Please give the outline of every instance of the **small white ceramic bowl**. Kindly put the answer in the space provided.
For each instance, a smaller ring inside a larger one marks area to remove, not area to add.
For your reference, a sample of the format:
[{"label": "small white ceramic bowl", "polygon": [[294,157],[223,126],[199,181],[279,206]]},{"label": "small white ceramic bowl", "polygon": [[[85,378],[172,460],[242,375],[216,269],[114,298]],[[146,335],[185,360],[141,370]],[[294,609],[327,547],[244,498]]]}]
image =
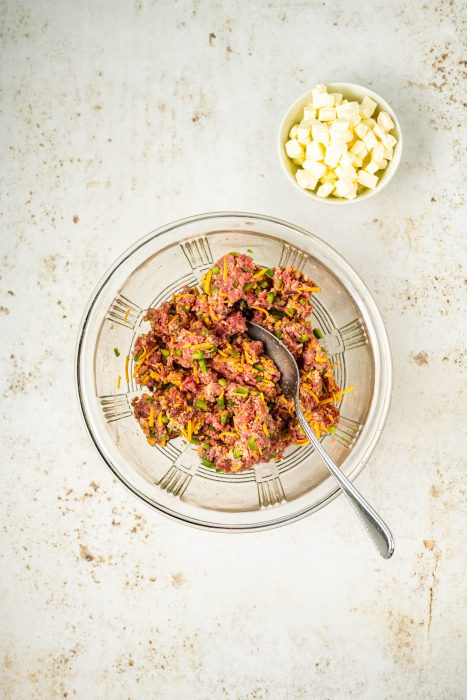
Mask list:
[{"label": "small white ceramic bowl", "polygon": [[283,169],[289,179],[299,191],[308,197],[321,202],[334,205],[342,205],[360,202],[368,199],[379,192],[387,185],[394,175],[400,162],[402,150],[402,134],[399,122],[393,110],[385,100],[370,89],[351,83],[327,83],[328,91],[342,93],[345,99],[361,101],[366,95],[376,102],[378,106],[376,113],[382,110],[388,112],[395,125],[391,132],[397,140],[394,150],[393,158],[388,164],[386,169],[378,172],[379,181],[375,189],[365,189],[353,199],[338,198],[331,196],[325,198],[317,196],[315,192],[301,188],[298,184],[295,175],[298,168],[287,155],[285,149],[285,144],[289,139],[289,133],[292,126],[303,119],[303,107],[312,100],[311,90],[300,96],[286,111],[280,125],[278,141],[279,158]]}]

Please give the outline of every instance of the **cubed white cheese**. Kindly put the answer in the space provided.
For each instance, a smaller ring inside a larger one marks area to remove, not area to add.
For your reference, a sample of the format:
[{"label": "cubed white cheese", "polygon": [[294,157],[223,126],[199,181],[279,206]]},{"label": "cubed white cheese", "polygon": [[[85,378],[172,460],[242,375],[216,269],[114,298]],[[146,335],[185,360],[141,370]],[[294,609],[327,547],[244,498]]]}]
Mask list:
[{"label": "cubed white cheese", "polygon": [[312,124],[312,136],[313,140],[317,141],[317,142],[326,144],[329,140],[329,129],[326,123],[323,123],[315,120]]},{"label": "cubed white cheese", "polygon": [[375,173],[380,169],[378,165],[379,164],[372,160],[370,160],[370,162],[366,165],[364,169],[371,174]]},{"label": "cubed white cheese", "polygon": [[313,88],[311,92],[312,94],[312,103],[314,104],[315,99],[320,95],[324,93],[327,93],[327,88],[325,85],[319,84],[314,88]]},{"label": "cubed white cheese", "polygon": [[323,175],[320,179],[321,184],[322,183],[329,182],[333,184],[334,185],[337,179],[337,178],[336,174],[334,170],[330,171],[329,171]]},{"label": "cubed white cheese", "polygon": [[378,164],[378,169],[383,170],[387,168],[388,162],[387,160],[383,158]]},{"label": "cubed white cheese", "polygon": [[296,173],[296,178],[297,182],[301,188],[306,189],[313,190],[316,186],[317,182],[317,178],[313,176],[310,172],[302,169],[298,169]]},{"label": "cubed white cheese", "polygon": [[377,124],[373,127],[373,131],[375,135],[379,140],[383,141],[386,136],[386,133],[379,124]]},{"label": "cubed white cheese", "polygon": [[335,195],[342,197],[350,197],[356,193],[357,189],[357,184],[347,179],[340,179],[340,178],[336,181],[335,188]]},{"label": "cubed white cheese", "polygon": [[335,107],[335,99],[333,94],[324,93],[320,93],[315,97],[313,99],[313,106],[317,109],[324,107]]},{"label": "cubed white cheese", "polygon": [[354,131],[356,135],[357,135],[359,139],[364,139],[365,135],[368,133],[369,129],[369,127],[368,127],[362,123],[360,123],[355,126]]},{"label": "cubed white cheese", "polygon": [[297,158],[302,155],[303,151],[303,147],[298,141],[297,139],[290,139],[285,145],[285,149],[288,156],[292,159]]},{"label": "cubed white cheese", "polygon": [[317,189],[316,194],[321,197],[327,197],[331,194],[335,187],[334,183],[329,182],[325,182]]},{"label": "cubed white cheese", "polygon": [[298,124],[295,124],[291,129],[289,133],[289,138],[292,139],[296,139],[296,138],[298,134]]},{"label": "cubed white cheese", "polygon": [[315,141],[312,141],[306,145],[306,156],[307,160],[318,161],[323,161],[325,153],[325,149],[322,143],[319,143]]},{"label": "cubed white cheese", "polygon": [[335,102],[335,106],[337,106],[341,104],[343,100],[343,95],[339,93],[332,93],[332,94],[334,97]]},{"label": "cubed white cheese", "polygon": [[374,131],[369,130],[365,136],[364,135],[363,141],[368,151],[370,151],[378,142],[376,137],[373,132]]},{"label": "cubed white cheese", "polygon": [[318,112],[318,119],[321,121],[325,121],[325,122],[334,120],[336,117],[336,111],[335,107],[321,107]]},{"label": "cubed white cheese", "polygon": [[317,179],[321,178],[326,172],[327,168],[325,164],[321,162],[317,161],[306,160],[303,164],[303,168],[307,171],[311,173]]},{"label": "cubed white cheese", "polygon": [[388,133],[389,134],[385,134],[385,137],[381,140],[384,145],[386,149],[394,148],[397,142],[397,140],[395,137]]},{"label": "cubed white cheese", "polygon": [[360,113],[364,115],[365,118],[370,118],[373,114],[377,106],[377,103],[373,101],[370,97],[366,96],[365,95],[360,106]]},{"label": "cubed white cheese", "polygon": [[361,156],[362,158],[367,154],[368,150],[365,144],[362,140],[357,140],[350,149],[350,151],[354,154],[358,156]]},{"label": "cubed white cheese", "polygon": [[331,125],[331,131],[336,132],[340,132],[347,131],[349,128],[349,121],[346,119],[337,118]]},{"label": "cubed white cheese", "polygon": [[354,181],[357,177],[357,170],[351,165],[342,166],[344,165],[338,165],[335,169],[336,176],[340,179]]},{"label": "cubed white cheese", "polygon": [[372,118],[362,119],[362,123],[367,126],[371,129],[373,129],[376,124],[376,121]]},{"label": "cubed white cheese", "polygon": [[324,163],[331,168],[335,168],[340,160],[342,153],[341,149],[334,143],[332,141],[326,148],[326,152],[324,160]]},{"label": "cubed white cheese", "polygon": [[307,103],[304,108],[304,112],[303,116],[304,120],[308,120],[317,118],[316,117],[316,111],[314,108],[312,103]]},{"label": "cubed white cheese", "polygon": [[394,123],[388,113],[384,111],[381,111],[378,115],[377,119],[377,123],[386,131],[389,131],[394,128]]},{"label": "cubed white cheese", "polygon": [[293,163],[296,165],[301,166],[305,160],[305,154],[303,153],[298,157],[293,159]]},{"label": "cubed white cheese", "polygon": [[383,144],[378,142],[373,146],[372,151],[372,160],[373,160],[378,163],[378,162],[384,158],[384,149],[385,151]]},{"label": "cubed white cheese", "polygon": [[351,121],[355,119],[359,116],[359,107],[358,102],[353,101],[344,103],[336,107],[337,115],[339,118],[343,118],[347,119]]},{"label": "cubed white cheese", "polygon": [[304,144],[311,140],[311,132],[312,120],[302,120],[299,125],[298,130],[297,139],[299,143]]},{"label": "cubed white cheese", "polygon": [[392,160],[393,156],[393,150],[392,148],[388,149],[385,146],[384,149],[384,159],[388,160]]},{"label": "cubed white cheese", "polygon": [[364,170],[359,170],[357,178],[357,182],[365,187],[372,189],[376,187],[378,180],[377,176],[368,172]]}]

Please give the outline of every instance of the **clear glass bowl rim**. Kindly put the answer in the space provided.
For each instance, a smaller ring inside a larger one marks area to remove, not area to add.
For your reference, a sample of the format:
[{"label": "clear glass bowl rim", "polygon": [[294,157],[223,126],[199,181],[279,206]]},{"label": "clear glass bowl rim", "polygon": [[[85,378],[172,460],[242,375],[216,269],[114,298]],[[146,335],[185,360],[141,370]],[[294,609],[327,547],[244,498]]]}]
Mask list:
[{"label": "clear glass bowl rim", "polygon": [[176,521],[206,530],[220,532],[253,532],[267,530],[294,522],[314,513],[334,500],[341,492],[337,485],[321,500],[292,514],[257,523],[248,523],[230,526],[189,518],[158,504],[132,485],[108,458],[102,449],[91,425],[91,417],[88,416],[81,378],[81,352],[89,318],[104,287],[121,265],[143,246],[164,234],[193,223],[199,223],[219,219],[245,219],[258,222],[270,223],[288,228],[311,239],[316,247],[323,253],[326,260],[332,259],[338,266],[338,275],[347,287],[349,282],[358,294],[377,340],[377,344],[380,357],[380,376],[375,378],[375,384],[379,384],[375,420],[372,432],[368,439],[364,452],[357,463],[347,475],[350,480],[354,481],[366,465],[378,443],[385,425],[390,407],[393,378],[393,368],[389,340],[381,314],[370,292],[355,269],[330,245],[308,230],[289,222],[269,215],[238,211],[215,211],[195,215],[176,220],[151,231],[125,250],[107,270],[94,289],[84,310],[77,337],[75,356],[75,383],[80,410],[86,427],[93,443],[101,457],[114,474],[131,492],[152,509],[156,510]]}]

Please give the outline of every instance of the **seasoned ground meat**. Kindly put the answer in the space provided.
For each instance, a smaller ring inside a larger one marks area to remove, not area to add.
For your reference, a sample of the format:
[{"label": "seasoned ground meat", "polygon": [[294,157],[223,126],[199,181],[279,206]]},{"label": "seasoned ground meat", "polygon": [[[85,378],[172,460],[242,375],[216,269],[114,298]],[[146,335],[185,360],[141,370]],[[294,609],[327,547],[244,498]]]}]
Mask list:
[{"label": "seasoned ground meat", "polygon": [[173,438],[180,437],[195,445],[204,465],[225,472],[235,472],[251,468],[254,464],[282,458],[285,448],[292,444],[306,444],[307,440],[295,416],[292,400],[281,394],[279,370],[265,353],[262,343],[251,339],[246,333],[246,321],[251,320],[268,329],[284,342],[297,360],[301,375],[301,400],[307,420],[318,437],[335,430],[339,415],[335,404],[342,394],[334,378],[330,361],[318,342],[319,330],[312,327],[310,321],[312,293],[320,291],[315,283],[293,267],[261,268],[247,255],[229,253],[204,275],[201,289],[188,287],[157,308],[149,308],[146,315],[152,330],[137,339],[134,348],[136,382],[147,391],[133,402],[134,413],[150,444],[164,445]]}]

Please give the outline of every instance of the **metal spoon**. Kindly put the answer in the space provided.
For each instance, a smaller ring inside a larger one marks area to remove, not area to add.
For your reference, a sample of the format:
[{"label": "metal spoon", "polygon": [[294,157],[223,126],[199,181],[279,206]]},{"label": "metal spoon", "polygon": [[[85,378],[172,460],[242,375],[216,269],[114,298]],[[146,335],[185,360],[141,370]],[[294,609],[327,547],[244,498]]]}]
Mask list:
[{"label": "metal spoon", "polygon": [[248,333],[251,338],[262,341],[269,357],[273,360],[281,374],[281,385],[284,396],[293,398],[296,415],[304,431],[323,461],[338,483],[341,489],[353,507],[382,557],[387,559],[392,556],[394,549],[394,541],[390,530],[375,511],[361,495],[355,487],[335,464],[325,451],[309,426],[302,411],[299,397],[300,377],[298,366],[293,356],[284,344],[273,334],[255,323],[248,322]]}]

